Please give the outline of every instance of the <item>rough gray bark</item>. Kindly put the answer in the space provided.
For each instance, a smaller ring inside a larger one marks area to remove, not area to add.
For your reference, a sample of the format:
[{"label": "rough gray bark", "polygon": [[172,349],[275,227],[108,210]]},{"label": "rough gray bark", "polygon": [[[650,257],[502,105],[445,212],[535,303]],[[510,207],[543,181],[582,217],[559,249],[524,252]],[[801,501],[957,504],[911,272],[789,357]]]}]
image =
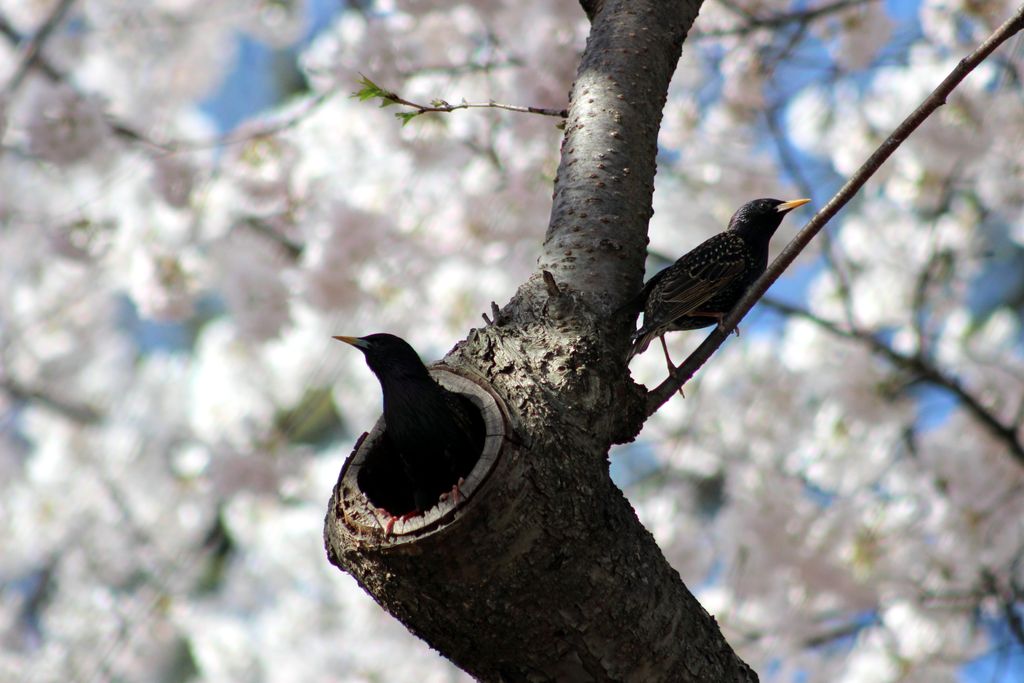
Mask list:
[{"label": "rough gray bark", "polygon": [[641,284],[655,168],[656,136],[669,81],[701,1],[612,0],[595,4],[592,31],[573,90],[551,220],[539,265],[555,277],[532,276],[486,328],[473,330],[446,358],[444,364],[476,382],[506,407],[499,453],[471,475],[473,486],[466,499],[389,537],[371,523],[350,472],[343,471],[328,511],[324,534],[331,562],[353,575],[384,608],[456,664],[483,681],[757,681],[756,675],[734,654],[711,617],[691,595],[608,475],[609,446],[634,438],[644,420],[644,389],[631,381],[623,359],[631,322],[610,315]]},{"label": "rough gray bark", "polygon": [[657,135],[670,80],[679,58],[682,42],[699,9],[700,1],[684,2],[607,2],[595,19],[572,93],[550,221],[540,260],[540,268],[551,272],[559,284],[568,284],[595,313],[609,313],[641,287],[644,269],[647,224],[653,211],[651,205],[656,167]]}]

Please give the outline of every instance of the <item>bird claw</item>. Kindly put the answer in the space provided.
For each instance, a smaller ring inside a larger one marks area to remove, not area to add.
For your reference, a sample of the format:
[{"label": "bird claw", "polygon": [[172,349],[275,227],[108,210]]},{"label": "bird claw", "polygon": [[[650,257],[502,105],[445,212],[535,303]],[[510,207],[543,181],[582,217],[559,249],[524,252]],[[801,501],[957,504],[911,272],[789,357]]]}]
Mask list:
[{"label": "bird claw", "polygon": [[[678,366],[673,366],[670,361],[669,366],[669,376],[674,379],[677,379]],[[685,399],[685,393],[684,395],[682,384],[677,389],[677,391],[681,397]]]},{"label": "bird claw", "polygon": [[385,510],[381,510],[388,515],[388,520],[385,527],[385,536],[390,537],[393,533],[393,529],[396,522],[400,521],[404,522],[416,516],[422,516],[422,511],[415,509],[400,516],[395,515]]},{"label": "bird claw", "polygon": [[[725,315],[719,317],[718,324],[718,328],[725,331]],[[740,329],[738,324],[730,331],[738,337],[740,336]]]},{"label": "bird claw", "polygon": [[[415,509],[402,515],[394,515],[389,511],[382,508],[378,508],[379,512],[387,516],[387,521],[385,527],[385,537],[392,537],[395,524],[400,521],[404,522],[414,517],[425,514],[419,509]],[[438,501],[443,501],[451,499],[456,506],[464,498],[460,488],[465,482],[464,478],[460,477],[450,490],[441,494]]]},{"label": "bird claw", "polygon": [[439,498],[440,501],[444,501],[450,499],[452,500],[453,504],[457,505],[463,498],[462,493],[460,488],[465,482],[464,478],[460,477],[456,483],[455,483],[450,491],[441,494]]}]

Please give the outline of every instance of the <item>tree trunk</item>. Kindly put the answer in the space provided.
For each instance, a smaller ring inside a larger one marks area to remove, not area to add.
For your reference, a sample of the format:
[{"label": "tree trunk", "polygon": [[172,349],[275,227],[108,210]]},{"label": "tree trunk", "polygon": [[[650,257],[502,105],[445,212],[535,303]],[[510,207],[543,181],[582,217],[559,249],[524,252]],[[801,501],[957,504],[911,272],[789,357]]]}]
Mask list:
[{"label": "tree trunk", "polygon": [[461,501],[447,501],[425,518],[399,524],[387,535],[355,482],[355,468],[379,443],[373,434],[361,441],[343,471],[326,516],[325,535],[330,561],[354,576],[382,607],[467,672],[485,681],[757,681],[756,675],[732,652],[715,623],[682,583],[607,472],[609,446],[635,438],[645,418],[645,390],[631,381],[623,358],[632,321],[611,313],[641,286],[655,165],[656,137],[668,84],[700,2],[623,1],[591,3],[593,27],[573,90],[551,218],[540,263],[552,276],[533,275],[487,327],[473,330],[443,361],[463,379],[435,370],[438,379],[471,395],[489,417],[489,447],[467,482]]}]

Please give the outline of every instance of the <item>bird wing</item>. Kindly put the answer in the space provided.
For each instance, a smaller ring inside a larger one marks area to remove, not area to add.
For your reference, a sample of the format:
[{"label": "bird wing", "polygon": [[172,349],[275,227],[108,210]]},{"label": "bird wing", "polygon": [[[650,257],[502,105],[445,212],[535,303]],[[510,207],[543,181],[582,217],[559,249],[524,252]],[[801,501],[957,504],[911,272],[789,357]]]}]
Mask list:
[{"label": "bird wing", "polygon": [[467,476],[475,464],[482,450],[486,432],[486,428],[480,410],[465,396],[446,390],[445,399],[456,431],[450,435],[449,447],[450,451],[446,455],[451,459],[454,469],[458,476]]},{"label": "bird wing", "polygon": [[664,306],[660,312],[663,321],[667,322],[695,311],[735,278],[744,272],[746,246],[742,239],[729,233],[724,233],[708,239],[679,259],[669,272],[662,278],[660,298]]},{"label": "bird wing", "polygon": [[653,276],[643,285],[642,289],[614,311],[614,315],[626,313],[632,314],[634,319],[643,310],[652,290],[656,285],[667,269],[667,268],[660,271]]}]

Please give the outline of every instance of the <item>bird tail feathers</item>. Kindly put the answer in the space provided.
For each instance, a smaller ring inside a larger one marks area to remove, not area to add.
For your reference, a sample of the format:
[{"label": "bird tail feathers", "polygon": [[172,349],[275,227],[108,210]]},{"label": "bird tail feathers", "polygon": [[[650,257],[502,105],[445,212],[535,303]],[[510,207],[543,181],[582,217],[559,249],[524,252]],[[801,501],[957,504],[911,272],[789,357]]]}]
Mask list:
[{"label": "bird tail feathers", "polygon": [[643,328],[634,333],[632,340],[632,344],[627,354],[626,359],[627,364],[633,357],[642,353],[646,350],[650,343],[657,335],[656,331]]}]

